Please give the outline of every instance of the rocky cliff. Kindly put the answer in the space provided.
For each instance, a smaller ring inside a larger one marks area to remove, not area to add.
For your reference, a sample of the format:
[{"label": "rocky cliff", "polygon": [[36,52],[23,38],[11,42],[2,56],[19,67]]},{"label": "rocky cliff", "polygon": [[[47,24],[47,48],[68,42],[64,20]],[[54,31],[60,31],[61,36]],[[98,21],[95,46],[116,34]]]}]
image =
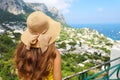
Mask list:
[{"label": "rocky cliff", "polygon": [[[46,14],[54,19],[63,23],[65,23],[65,20],[63,16],[55,7],[51,8],[48,8],[45,4],[41,3],[26,3],[22,0],[0,0],[0,10],[1,16],[3,16],[3,18],[6,17],[7,17],[7,15],[9,18],[10,16],[8,16],[10,14],[9,13],[11,13],[15,15],[24,14],[28,14],[34,11],[38,10],[43,12],[46,13]],[[8,13],[5,15],[1,15],[3,14],[3,11],[10,12]]]},{"label": "rocky cliff", "polygon": [[16,15],[21,14],[23,14],[28,13],[33,11],[33,9],[29,8],[25,3],[23,0],[0,0],[0,9],[5,10],[3,11],[7,11]]},{"label": "rocky cliff", "polygon": [[49,16],[56,20],[61,22],[64,23],[65,23],[65,20],[63,15],[59,12],[57,8],[53,7],[51,8],[47,7],[44,3],[27,3],[27,7],[28,6],[33,9],[39,11],[41,11],[45,13]]}]

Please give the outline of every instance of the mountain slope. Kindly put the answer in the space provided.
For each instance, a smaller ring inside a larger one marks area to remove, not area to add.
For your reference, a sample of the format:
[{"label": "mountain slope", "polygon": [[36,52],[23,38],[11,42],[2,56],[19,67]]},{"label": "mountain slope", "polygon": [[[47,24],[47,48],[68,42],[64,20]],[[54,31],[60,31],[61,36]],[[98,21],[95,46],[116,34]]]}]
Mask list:
[{"label": "mountain slope", "polygon": [[0,9],[5,10],[3,11],[7,11],[16,15],[21,14],[29,13],[35,10],[32,10],[34,9],[29,8],[23,0],[0,0]]},{"label": "mountain slope", "polygon": [[[8,21],[8,22],[12,22],[16,20],[17,21],[22,21],[24,22],[26,18],[31,12],[36,11],[41,11],[43,12],[55,20],[59,21],[63,23],[66,23],[64,17],[55,7],[51,8],[48,8],[45,4],[41,3],[26,3],[22,0],[0,0],[0,23]],[[19,18],[21,19],[18,19]]]},{"label": "mountain slope", "polygon": [[10,22],[23,21],[24,23],[25,19],[25,16],[23,14],[15,15],[11,13],[10,13],[7,11],[1,10],[0,8],[0,23],[6,22],[4,23]]},{"label": "mountain slope", "polygon": [[42,11],[43,12],[54,19],[63,23],[66,23],[63,15],[59,12],[57,8],[53,7],[52,8],[48,8],[44,3],[26,3],[27,5],[28,6],[36,11]]}]

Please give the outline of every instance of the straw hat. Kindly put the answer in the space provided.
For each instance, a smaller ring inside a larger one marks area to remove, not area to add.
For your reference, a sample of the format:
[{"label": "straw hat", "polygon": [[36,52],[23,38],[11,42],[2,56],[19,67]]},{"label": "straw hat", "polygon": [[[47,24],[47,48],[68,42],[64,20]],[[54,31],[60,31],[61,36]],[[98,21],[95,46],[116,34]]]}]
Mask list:
[{"label": "straw hat", "polygon": [[[26,45],[30,44],[28,45],[31,47],[41,48],[41,46],[49,45],[53,43],[57,38],[61,30],[61,26],[60,23],[55,21],[48,16],[44,14],[44,13],[40,11],[37,11],[32,13],[28,16],[27,21],[27,29],[25,30],[21,36],[21,41]],[[32,40],[34,44],[31,45],[30,40]],[[40,39],[40,40],[37,39],[41,38]],[[31,39],[32,38],[34,39]],[[34,41],[35,40],[37,41]]]}]

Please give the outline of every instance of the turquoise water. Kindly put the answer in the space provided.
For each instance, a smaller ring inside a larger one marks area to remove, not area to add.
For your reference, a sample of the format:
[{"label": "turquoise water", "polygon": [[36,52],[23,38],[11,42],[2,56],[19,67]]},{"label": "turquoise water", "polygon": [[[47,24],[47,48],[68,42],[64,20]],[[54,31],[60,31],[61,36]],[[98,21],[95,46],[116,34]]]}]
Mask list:
[{"label": "turquoise water", "polygon": [[87,27],[85,28],[90,28],[94,29],[103,34],[107,37],[108,37],[114,40],[120,40],[120,24],[70,24],[71,27],[76,28],[83,28]]}]

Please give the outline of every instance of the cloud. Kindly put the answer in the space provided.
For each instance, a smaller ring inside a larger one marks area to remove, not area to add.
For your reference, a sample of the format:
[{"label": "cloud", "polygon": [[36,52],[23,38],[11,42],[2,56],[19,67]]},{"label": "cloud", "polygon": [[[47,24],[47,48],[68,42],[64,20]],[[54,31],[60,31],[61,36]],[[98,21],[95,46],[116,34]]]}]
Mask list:
[{"label": "cloud", "polygon": [[99,12],[103,12],[103,8],[98,8],[97,11]]},{"label": "cloud", "polygon": [[74,0],[23,0],[26,2],[31,2],[35,3],[35,2],[39,3],[43,3],[47,5],[49,7],[55,7],[59,10],[64,14],[69,13],[69,10],[73,1]]}]

